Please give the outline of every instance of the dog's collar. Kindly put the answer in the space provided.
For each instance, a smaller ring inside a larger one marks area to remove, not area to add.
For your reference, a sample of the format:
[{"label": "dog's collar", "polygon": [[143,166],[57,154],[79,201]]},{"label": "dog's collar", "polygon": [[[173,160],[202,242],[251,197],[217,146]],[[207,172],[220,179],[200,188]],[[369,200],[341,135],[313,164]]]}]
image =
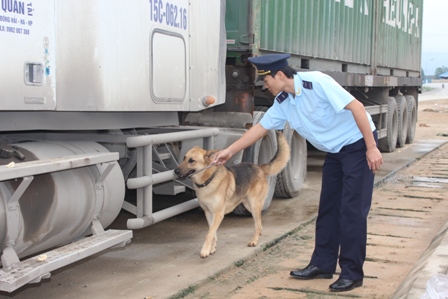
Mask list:
[{"label": "dog's collar", "polygon": [[211,167],[217,165],[214,163],[211,164],[201,169],[194,172],[187,176],[187,178],[189,178],[194,175]]},{"label": "dog's collar", "polygon": [[195,183],[195,184],[198,188],[202,188],[205,187],[212,181],[216,174],[218,170],[218,168],[203,184],[199,184]]}]

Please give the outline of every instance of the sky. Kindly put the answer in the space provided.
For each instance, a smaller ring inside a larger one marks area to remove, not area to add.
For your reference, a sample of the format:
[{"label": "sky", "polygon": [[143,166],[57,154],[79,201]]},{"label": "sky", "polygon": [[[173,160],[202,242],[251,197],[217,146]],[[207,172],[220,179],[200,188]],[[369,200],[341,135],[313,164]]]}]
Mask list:
[{"label": "sky", "polygon": [[448,18],[448,0],[423,0],[423,9],[422,52],[422,67],[427,75],[433,75],[437,67],[441,67],[443,66],[448,67],[448,28],[447,24]]}]

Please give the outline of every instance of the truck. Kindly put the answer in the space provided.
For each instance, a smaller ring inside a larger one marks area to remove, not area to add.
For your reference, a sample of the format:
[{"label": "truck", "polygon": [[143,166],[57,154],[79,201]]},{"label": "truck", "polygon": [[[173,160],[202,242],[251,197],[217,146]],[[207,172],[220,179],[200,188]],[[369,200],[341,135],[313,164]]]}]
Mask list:
[{"label": "truck", "polygon": [[[126,245],[132,240],[132,232],[198,207],[191,182],[178,180],[173,171],[188,150],[196,145],[209,149],[225,148],[261,119],[274,100],[255,79],[255,69],[248,61],[249,57],[273,53],[290,53],[290,65],[300,72],[320,71],[328,74],[362,103],[372,116],[379,134],[379,147],[384,152],[390,152],[414,140],[417,112],[418,95],[421,89],[421,41],[423,0],[302,0],[137,0],[133,1],[103,0],[82,1],[68,0],[33,1],[1,0],[0,21],[0,104],[0,247],[1,253],[0,292],[11,292],[29,283],[36,283],[51,276],[52,271],[112,247]],[[267,211],[273,198],[290,198],[299,194],[306,176],[307,152],[311,146],[287,124],[283,130],[292,150],[291,161],[278,176],[269,179],[270,189],[262,210]],[[269,161],[277,150],[275,132],[269,132],[262,139],[234,156],[228,163],[252,162],[261,163]],[[126,229],[109,229],[121,210],[131,214]],[[174,205],[158,204],[166,196],[176,198]],[[249,213],[240,205],[233,213],[243,215]]]}]

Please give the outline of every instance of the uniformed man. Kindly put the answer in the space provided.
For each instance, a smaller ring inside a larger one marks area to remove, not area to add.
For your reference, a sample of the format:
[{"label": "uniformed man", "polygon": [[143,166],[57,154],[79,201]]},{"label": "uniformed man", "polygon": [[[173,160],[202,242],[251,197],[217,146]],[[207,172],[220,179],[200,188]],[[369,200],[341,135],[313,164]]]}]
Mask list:
[{"label": "uniformed man", "polygon": [[274,103],[267,111],[262,119],[229,147],[217,153],[213,162],[221,164],[230,159],[232,155],[250,146],[272,129],[280,130],[284,128],[286,122],[315,147],[327,153],[323,167],[321,196],[316,224],[315,248],[308,266],[303,269],[289,272],[291,276],[299,279],[332,278],[335,272],[339,256],[339,264],[341,271],[339,278],[329,286],[331,291],[348,291],[363,285],[363,266],[366,255],[367,229],[367,216],[370,209],[374,182],[374,174],[383,162],[381,154],[377,147],[377,132],[370,116],[361,103],[329,76],[318,71],[298,72],[288,65],[289,54],[271,54],[248,59],[257,69],[257,74],[262,78],[265,87],[276,97]]}]

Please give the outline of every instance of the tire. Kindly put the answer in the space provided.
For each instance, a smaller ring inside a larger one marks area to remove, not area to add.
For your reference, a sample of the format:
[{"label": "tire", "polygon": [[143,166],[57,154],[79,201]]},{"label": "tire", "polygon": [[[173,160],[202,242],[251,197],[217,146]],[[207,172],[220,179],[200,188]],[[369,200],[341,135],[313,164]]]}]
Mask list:
[{"label": "tire", "polygon": [[307,174],[307,146],[306,139],[299,135],[295,130],[290,127],[289,123],[286,123],[283,133],[291,149],[291,158],[287,165],[277,176],[274,196],[277,198],[291,198],[297,196],[300,192]]},{"label": "tire", "polygon": [[404,146],[406,142],[408,130],[408,123],[409,125],[408,118],[408,113],[407,108],[408,106],[407,101],[405,97],[401,95],[395,97],[396,103],[397,101],[398,122],[398,126],[397,147],[400,148]]},{"label": "tire", "polygon": [[398,113],[397,104],[395,98],[389,96],[388,103],[388,109],[386,117],[387,135],[386,137],[379,139],[379,146],[380,151],[387,152],[393,152],[396,147],[398,135]]},{"label": "tire", "polygon": [[407,134],[406,143],[409,144],[413,143],[415,135],[416,130],[417,116],[417,107],[415,97],[407,95],[409,96],[405,96],[407,103],[408,123],[408,129]]},{"label": "tire", "polygon": [[[243,158],[243,162],[249,162],[257,164],[261,164],[269,162],[274,156],[277,150],[277,139],[275,131],[271,129],[265,136],[249,147],[244,150]],[[275,189],[276,180],[276,176],[272,176],[268,178],[268,192],[263,205],[262,213],[264,213],[269,207],[272,201]],[[251,213],[245,208],[243,204],[239,204],[232,213],[239,215],[251,215]],[[265,113],[264,111],[254,111],[253,125],[257,124],[261,119]]]}]

